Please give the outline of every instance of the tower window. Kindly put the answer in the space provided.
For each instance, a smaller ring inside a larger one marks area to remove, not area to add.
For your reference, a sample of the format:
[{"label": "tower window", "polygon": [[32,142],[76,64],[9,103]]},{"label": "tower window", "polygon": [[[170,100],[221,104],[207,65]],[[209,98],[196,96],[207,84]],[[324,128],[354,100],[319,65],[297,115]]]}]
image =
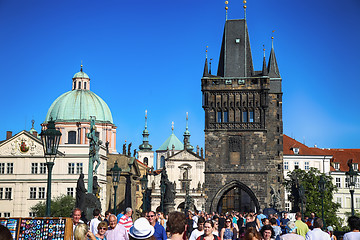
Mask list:
[{"label": "tower window", "polygon": [[247,114],[248,116],[247,111],[243,111],[242,114],[242,122],[247,122]]},{"label": "tower window", "polygon": [[68,144],[76,144],[76,131],[69,131],[68,134]]},{"label": "tower window", "polygon": [[254,113],[255,112],[251,111],[249,113],[249,122],[254,122]]},{"label": "tower window", "polygon": [[148,158],[146,156],[143,161],[144,164],[147,165],[148,165]]},{"label": "tower window", "polygon": [[84,89],[88,88],[87,87],[87,83],[85,81],[84,83]]},{"label": "tower window", "polygon": [[224,118],[223,122],[228,122],[229,121],[228,116],[228,111],[224,111]]},{"label": "tower window", "polygon": [[217,113],[217,121],[218,123],[222,122],[222,113],[223,112],[219,111]]},{"label": "tower window", "polygon": [[76,87],[76,82],[74,80],[73,85],[73,89],[77,88]]},{"label": "tower window", "polygon": [[79,80],[78,85],[78,89],[81,89],[81,82]]},{"label": "tower window", "polygon": [[163,168],[165,165],[165,157],[163,156],[161,156],[160,163],[160,168]]}]

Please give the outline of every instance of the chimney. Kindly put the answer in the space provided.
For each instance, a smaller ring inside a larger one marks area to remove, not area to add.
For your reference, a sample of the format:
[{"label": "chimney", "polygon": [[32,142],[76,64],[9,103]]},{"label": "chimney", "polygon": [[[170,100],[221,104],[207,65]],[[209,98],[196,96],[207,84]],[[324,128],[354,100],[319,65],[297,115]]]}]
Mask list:
[{"label": "chimney", "polygon": [[34,137],[38,137],[38,133],[39,132],[35,131],[32,133]]},{"label": "chimney", "polygon": [[7,131],[6,134],[6,140],[10,139],[12,136],[12,131]]}]

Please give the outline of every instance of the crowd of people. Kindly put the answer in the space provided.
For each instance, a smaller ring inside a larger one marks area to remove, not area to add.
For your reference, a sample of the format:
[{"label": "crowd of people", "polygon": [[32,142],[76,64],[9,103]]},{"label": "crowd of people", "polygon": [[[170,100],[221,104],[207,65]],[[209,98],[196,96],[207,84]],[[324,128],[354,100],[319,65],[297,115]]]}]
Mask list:
[{"label": "crowd of people", "polygon": [[[256,214],[252,212],[244,214],[234,211],[225,214],[209,213],[194,211],[190,211],[186,214],[179,212],[172,212],[165,216],[162,212],[148,211],[150,212],[143,212],[140,218],[133,222],[132,215],[133,212],[131,208],[126,208],[126,210],[116,216],[107,211],[102,219],[99,209],[93,211],[94,218],[87,224],[82,223],[80,219],[81,212],[78,208],[73,211],[74,235],[74,240],[84,240],[88,239],[95,240],[137,240],[135,239],[147,240],[252,240],[338,240],[334,234],[334,230],[332,226],[328,226],[325,231],[323,230],[324,224],[321,218],[317,218],[313,212],[310,217],[303,218],[300,212],[296,213],[295,217],[295,221],[290,221],[286,212],[280,216],[276,213],[267,215],[261,212]],[[345,234],[343,240],[360,240],[360,218],[353,216],[348,221],[351,231]]]}]

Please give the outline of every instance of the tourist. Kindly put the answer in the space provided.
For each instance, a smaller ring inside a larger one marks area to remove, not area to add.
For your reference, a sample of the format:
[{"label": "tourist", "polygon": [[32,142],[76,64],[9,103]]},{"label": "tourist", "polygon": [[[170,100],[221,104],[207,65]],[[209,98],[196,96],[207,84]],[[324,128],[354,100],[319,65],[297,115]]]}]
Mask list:
[{"label": "tourist", "polygon": [[72,213],[73,230],[73,234],[75,231],[76,226],[80,223],[85,223],[80,219],[81,217],[82,212],[79,208],[75,208]]},{"label": "tourist", "polygon": [[204,234],[198,237],[196,240],[218,240],[218,238],[217,236],[212,234],[214,226],[213,222],[211,221],[213,220],[207,220],[206,222],[205,220],[204,227]]},{"label": "tourist", "polygon": [[0,224],[0,239],[3,240],[13,240],[13,238],[9,229],[6,227]]},{"label": "tourist", "polygon": [[78,225],[77,223],[74,233],[74,239],[77,240],[88,240],[88,239],[92,240],[96,240],[96,239],[94,235],[89,229],[88,225],[87,225],[84,223],[79,223]]},{"label": "tourist", "polygon": [[307,232],[305,239],[308,240],[330,240],[330,235],[322,230],[323,224],[323,220],[320,218],[315,218],[313,222],[313,230]]},{"label": "tourist", "polygon": [[95,209],[94,208],[93,213],[94,218],[91,220],[89,226],[90,224],[90,230],[95,236],[97,233],[98,225],[101,221],[101,211],[99,209]]},{"label": "tourist", "polygon": [[220,232],[220,236],[221,240],[233,240],[237,239],[237,231],[233,226],[232,219],[230,215],[225,221],[225,226]]},{"label": "tourist", "polygon": [[355,216],[352,216],[348,218],[348,224],[350,228],[350,232],[346,233],[343,238],[343,240],[359,240],[360,238],[360,218]]},{"label": "tourist", "polygon": [[278,240],[280,235],[282,234],[282,230],[281,229],[279,225],[278,227],[277,220],[275,218],[271,218],[273,219],[270,219],[270,222],[271,226],[273,229],[275,235],[274,236],[275,239]]},{"label": "tourist", "polygon": [[103,221],[102,221],[98,224],[97,229],[97,234],[95,234],[96,240],[106,240],[105,234],[108,229],[108,225],[107,222]]},{"label": "tourist", "polygon": [[193,229],[197,229],[198,228],[198,224],[199,214],[198,210],[195,210],[192,218],[193,222]]},{"label": "tourist", "polygon": [[296,233],[297,228],[294,221],[289,221],[286,226],[286,231],[287,233],[281,236],[280,235],[280,240],[304,240],[304,237]]},{"label": "tourist", "polygon": [[248,227],[250,228],[247,228],[243,238],[243,240],[261,240],[262,238],[261,234],[255,229],[257,228],[252,227]]},{"label": "tourist", "polygon": [[186,219],[185,214],[177,211],[173,212],[170,212],[168,217],[167,228],[170,234],[170,236],[171,240],[183,240],[184,236],[185,228],[187,222]]},{"label": "tourist", "polygon": [[117,217],[114,215],[112,213],[109,217],[109,227],[105,234],[107,240],[127,240],[129,239],[127,231],[124,226],[118,223],[117,222]]},{"label": "tourist", "polygon": [[133,223],[131,216],[132,216],[132,212],[133,212],[131,208],[129,206],[127,209],[126,207],[125,213],[119,220],[118,218],[118,223],[122,224],[125,228],[127,231],[128,232],[130,231],[128,230],[132,227]]},{"label": "tourist", "polygon": [[285,213],[284,211],[283,216],[280,221],[280,226],[282,230],[283,234],[284,233],[286,232],[286,228],[287,224],[290,220],[288,217],[288,213],[286,211]]},{"label": "tourist", "polygon": [[300,212],[297,212],[295,216],[296,222],[295,220],[295,224],[297,228],[297,234],[298,234],[304,237],[304,239],[306,235],[309,230],[309,229],[308,225],[303,222],[301,218],[302,218],[302,216]]},{"label": "tourist", "polygon": [[197,225],[199,227],[196,229],[194,229],[190,236],[189,240],[195,240],[200,236],[203,234],[204,234],[204,225],[205,219],[203,217],[199,217]]},{"label": "tourist", "polygon": [[263,225],[263,221],[262,220],[266,218],[267,218],[266,215],[263,214],[262,210],[259,210],[257,217],[257,219],[258,219],[260,223],[260,227],[264,226]]},{"label": "tourist", "polygon": [[246,216],[246,222],[245,226],[247,230],[248,228],[252,227],[254,228],[258,231],[260,228],[260,224],[257,224],[256,220],[253,214],[252,213],[248,213]]},{"label": "tourist", "polygon": [[334,230],[332,226],[328,226],[327,228],[329,236],[330,234],[330,239],[333,240],[337,240],[336,236],[333,234],[333,232]]},{"label": "tourist", "polygon": [[[263,240],[271,240],[275,239],[274,236],[275,238],[275,233],[272,226],[268,225],[264,225],[261,229],[260,232],[263,238]],[[275,220],[274,217],[273,219]]]},{"label": "tourist", "polygon": [[264,218],[263,220],[262,218],[262,225],[270,225],[270,222],[268,218]]},{"label": "tourist", "polygon": [[111,214],[111,212],[110,211],[106,211],[105,214],[104,220],[109,226],[109,217]]},{"label": "tourist", "polygon": [[141,217],[135,221],[132,227],[130,228],[129,233],[129,239],[132,240],[155,240],[155,239],[154,235],[155,231],[154,227],[150,225],[150,224],[146,218]]},{"label": "tourist", "polygon": [[218,221],[216,220],[212,220],[214,225],[213,233],[214,235],[219,236],[218,225],[219,227]]},{"label": "tourist", "polygon": [[163,226],[166,231],[166,224],[167,220],[165,218],[163,213],[162,212],[158,212],[157,214],[158,218],[158,222],[161,223],[159,224]]},{"label": "tourist", "polygon": [[157,240],[167,240],[167,237],[166,232],[163,226],[160,225],[156,219],[156,215],[154,211],[149,211],[147,215],[147,220],[149,221],[150,225],[154,227],[155,231],[154,236],[156,239]]}]

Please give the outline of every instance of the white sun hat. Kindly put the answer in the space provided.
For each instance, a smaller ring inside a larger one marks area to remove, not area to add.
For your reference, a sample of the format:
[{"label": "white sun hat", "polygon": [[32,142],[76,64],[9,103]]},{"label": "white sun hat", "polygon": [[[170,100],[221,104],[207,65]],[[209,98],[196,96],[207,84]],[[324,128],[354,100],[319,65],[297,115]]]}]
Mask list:
[{"label": "white sun hat", "polygon": [[129,232],[130,236],[131,236],[136,239],[145,239],[150,237],[154,234],[155,230],[153,226],[150,225],[149,221],[145,218],[141,217],[143,218],[140,218],[135,221],[133,226],[131,227]]}]

